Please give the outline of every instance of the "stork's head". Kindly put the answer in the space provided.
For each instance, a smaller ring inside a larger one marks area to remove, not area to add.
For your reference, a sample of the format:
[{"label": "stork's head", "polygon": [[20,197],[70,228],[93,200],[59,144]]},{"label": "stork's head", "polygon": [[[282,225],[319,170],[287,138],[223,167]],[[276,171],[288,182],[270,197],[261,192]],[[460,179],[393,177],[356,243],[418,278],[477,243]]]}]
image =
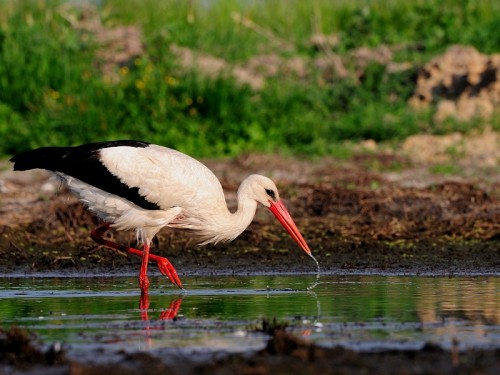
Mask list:
[{"label": "stork's head", "polygon": [[248,196],[268,208],[274,215],[292,237],[306,254],[311,255],[310,249],[290,215],[279,195],[276,185],[272,180],[264,176],[258,175],[250,175],[245,181]]},{"label": "stork's head", "polygon": [[261,175],[254,174],[247,177],[244,182],[245,188],[247,192],[248,197],[254,200],[268,208],[270,208],[272,204],[280,200],[278,191],[276,186],[274,182],[270,179],[266,177]]}]

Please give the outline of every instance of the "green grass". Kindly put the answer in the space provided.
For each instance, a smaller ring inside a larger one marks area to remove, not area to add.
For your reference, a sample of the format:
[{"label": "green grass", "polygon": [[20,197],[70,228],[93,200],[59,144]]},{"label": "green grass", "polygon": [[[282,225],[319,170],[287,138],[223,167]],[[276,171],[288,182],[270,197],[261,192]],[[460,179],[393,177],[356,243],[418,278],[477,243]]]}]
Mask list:
[{"label": "green grass", "polygon": [[[168,48],[172,43],[218,57],[230,63],[243,63],[257,55],[272,53],[287,57],[298,56],[308,61],[322,54],[310,46],[309,39],[313,33],[339,34],[340,41],[334,52],[345,56],[354,48],[384,44],[418,46],[397,52],[396,60],[423,63],[453,43],[471,44],[483,52],[490,53],[500,50],[500,3],[492,0],[465,1],[437,0],[415,1],[339,1],[319,0],[312,2],[295,0],[241,1],[231,0],[193,1],[194,22],[188,22],[188,1],[105,0],[98,10],[106,27],[127,24],[139,25],[143,29],[144,54],[121,70],[116,66],[119,82],[113,83],[103,77],[96,63],[95,54],[98,47],[93,38],[72,27],[68,14],[78,17],[80,12],[59,1],[0,0],[0,155],[7,155],[37,146],[75,144],[106,139],[135,138],[170,146],[197,156],[235,155],[249,151],[295,153],[314,155],[336,154],[343,140],[374,139],[378,141],[397,140],[419,132],[442,133],[465,129],[466,125],[448,121],[443,124],[433,123],[431,111],[415,112],[406,104],[414,89],[417,67],[398,73],[389,73],[380,65],[370,64],[359,82],[348,78],[326,80],[312,69],[305,79],[283,74],[269,79],[263,89],[255,91],[227,77],[207,78],[198,72],[181,69]],[[257,27],[253,29],[234,21],[235,14],[251,19]],[[498,117],[492,126],[498,128]]]},{"label": "green grass", "polygon": [[455,175],[460,173],[460,167],[455,164],[436,164],[430,167],[429,169],[431,173],[439,175]]}]

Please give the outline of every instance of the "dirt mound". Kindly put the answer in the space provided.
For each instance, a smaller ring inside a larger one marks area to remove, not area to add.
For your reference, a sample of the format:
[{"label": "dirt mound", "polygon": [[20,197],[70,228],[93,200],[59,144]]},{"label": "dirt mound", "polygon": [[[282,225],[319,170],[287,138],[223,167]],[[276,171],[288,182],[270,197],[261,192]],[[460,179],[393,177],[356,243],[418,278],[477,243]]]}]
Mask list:
[{"label": "dirt mound", "polygon": [[460,133],[454,133],[446,135],[440,135],[418,134],[407,138],[402,145],[402,151],[406,154],[410,156],[413,161],[420,163],[448,163],[452,162],[464,168],[470,167],[479,168],[494,168],[500,164],[500,133],[492,131],[491,129],[487,129],[480,134],[473,134],[466,136]]},{"label": "dirt mound", "polygon": [[474,47],[456,45],[451,47],[442,55],[436,57],[422,67],[417,80],[417,87],[413,96],[410,100],[410,105],[416,108],[424,108],[434,104],[438,107],[434,118],[438,121],[451,117],[461,120],[469,120],[475,117],[489,118],[500,101],[500,54],[487,55],[479,53]]},{"label": "dirt mound", "polygon": [[281,74],[293,74],[302,78],[306,73],[306,68],[304,60],[298,57],[287,59],[281,57],[276,54],[259,55],[252,58],[245,63],[237,64],[230,64],[225,60],[202,52],[172,44],[169,49],[176,57],[182,67],[189,69],[194,69],[203,75],[208,77],[213,78],[226,74],[235,78],[238,83],[248,85],[253,89],[257,90],[262,89],[267,78]]},{"label": "dirt mound", "polygon": [[142,33],[139,27],[133,25],[127,26],[120,25],[112,28],[108,27],[103,24],[96,6],[88,3],[75,4],[71,2],[60,7],[60,13],[74,28],[82,33],[81,39],[94,39],[98,46],[96,53],[96,58],[95,62],[105,78],[112,82],[116,82],[120,79],[116,68],[130,65],[133,60],[144,53],[144,48],[142,40]]},{"label": "dirt mound", "polygon": [[14,366],[20,370],[26,370],[35,365],[47,365],[49,366],[62,364],[66,362],[65,354],[59,344],[56,344],[44,351],[37,344],[34,336],[24,329],[13,326],[8,329],[0,328],[0,364]]}]

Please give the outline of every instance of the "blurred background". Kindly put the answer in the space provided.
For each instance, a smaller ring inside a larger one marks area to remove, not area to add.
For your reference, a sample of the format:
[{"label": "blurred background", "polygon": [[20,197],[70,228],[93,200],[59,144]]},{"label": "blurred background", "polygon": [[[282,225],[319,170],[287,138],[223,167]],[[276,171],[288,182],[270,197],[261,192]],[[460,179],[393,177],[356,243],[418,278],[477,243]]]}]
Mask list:
[{"label": "blurred background", "polygon": [[0,154],[5,156],[34,147],[52,145],[73,145],[93,141],[119,139],[139,139],[172,147],[198,157],[236,156],[248,152],[280,153],[286,155],[341,155],[350,151],[349,142],[398,143],[415,134],[463,134],[484,129],[497,138],[500,124],[497,108],[500,103],[500,2],[493,0],[319,0],[313,1],[291,0],[124,0],[90,1],[0,0]]}]

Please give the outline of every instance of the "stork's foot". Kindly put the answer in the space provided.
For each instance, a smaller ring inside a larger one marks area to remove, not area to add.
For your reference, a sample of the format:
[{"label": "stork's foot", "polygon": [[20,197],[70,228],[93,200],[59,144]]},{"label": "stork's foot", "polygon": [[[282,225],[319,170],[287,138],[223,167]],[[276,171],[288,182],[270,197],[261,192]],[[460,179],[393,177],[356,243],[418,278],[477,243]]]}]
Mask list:
[{"label": "stork's foot", "polygon": [[[163,257],[155,256],[155,260],[157,261],[157,265],[160,271],[164,276],[168,277],[171,282],[176,285],[180,288],[183,289],[182,283],[179,277],[178,276],[177,272],[172,264],[168,259]],[[150,258],[153,259],[151,256],[150,254]]]},{"label": "stork's foot", "polygon": [[[112,227],[108,222],[91,231],[91,238],[97,243],[116,250],[128,252],[128,253],[143,257],[144,261],[144,252],[140,250],[130,247],[118,244],[103,238],[104,234]],[[148,259],[150,261],[156,261],[160,272],[170,280],[174,284],[183,289],[182,284],[173,265],[167,258],[158,256],[154,254],[149,254]],[[143,261],[141,268],[141,273],[139,277],[139,282],[141,289],[141,293],[147,292],[150,284],[145,271],[143,272],[147,263]]]}]

